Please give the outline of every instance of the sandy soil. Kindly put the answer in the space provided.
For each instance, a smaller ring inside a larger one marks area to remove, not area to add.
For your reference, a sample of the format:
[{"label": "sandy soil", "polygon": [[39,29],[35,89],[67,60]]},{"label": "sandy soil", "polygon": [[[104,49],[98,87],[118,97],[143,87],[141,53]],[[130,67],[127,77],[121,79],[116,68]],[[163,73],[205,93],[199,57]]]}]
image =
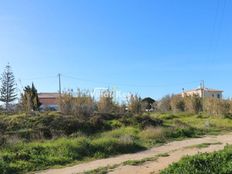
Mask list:
[{"label": "sandy soil", "polygon": [[[168,153],[170,155],[166,157],[159,157],[158,160],[145,163],[139,166],[132,166],[128,165],[124,166],[122,165],[114,169],[110,174],[140,174],[159,173],[159,171],[165,168],[170,164],[179,160],[184,156],[188,155],[192,155],[196,154],[200,152],[211,152],[223,149],[226,144],[232,144],[232,133],[227,134],[215,136],[207,136],[205,137],[171,142],[162,146],[153,148],[142,152],[131,154],[122,155],[105,159],[97,160],[80,164],[74,166],[57,169],[51,169],[44,171],[37,172],[36,174],[74,174],[81,173],[101,167],[111,166],[117,164],[130,160],[140,160],[148,157],[152,157],[156,155],[164,153]],[[206,148],[202,148],[200,149],[195,147],[189,148],[189,147],[204,143],[217,143],[219,142],[223,144],[213,144]]]}]

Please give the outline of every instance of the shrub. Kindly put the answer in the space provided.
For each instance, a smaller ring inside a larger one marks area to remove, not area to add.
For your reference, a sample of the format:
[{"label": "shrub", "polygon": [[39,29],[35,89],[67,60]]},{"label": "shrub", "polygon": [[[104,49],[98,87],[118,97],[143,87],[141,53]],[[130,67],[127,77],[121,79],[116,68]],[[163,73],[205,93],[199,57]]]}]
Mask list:
[{"label": "shrub", "polygon": [[131,94],[128,99],[128,110],[132,113],[137,114],[141,113],[142,109],[142,102],[141,98],[137,95],[135,95]]},{"label": "shrub", "polygon": [[106,137],[121,138],[119,137],[124,136],[128,135],[132,137],[136,138],[136,136],[139,132],[139,129],[132,127],[121,127],[123,128],[113,130],[111,131],[105,132],[101,134],[102,137]]},{"label": "shrub", "polygon": [[167,168],[162,171],[161,170],[161,174],[171,174],[169,173],[176,174],[213,174],[211,173],[220,174],[228,174],[232,173],[232,167],[231,163],[232,153],[232,146],[227,146],[222,150],[217,152],[200,154],[190,157],[186,157],[182,159],[178,162],[171,165]]},{"label": "shrub", "polygon": [[115,111],[117,108],[116,103],[114,101],[114,92],[108,89],[106,90],[101,92],[100,98],[98,102],[97,103],[98,112],[105,113],[111,113],[115,112]]},{"label": "shrub", "polygon": [[170,128],[166,130],[166,136],[170,138],[177,138],[196,137],[203,134],[203,132],[202,131],[192,127],[189,125],[178,120],[177,119],[174,123],[174,127],[170,127]]},{"label": "shrub", "polygon": [[185,109],[185,103],[183,97],[179,95],[174,95],[176,96],[172,96],[171,99],[170,103],[172,111],[175,112],[183,112]]},{"label": "shrub", "polygon": [[143,128],[151,126],[161,126],[163,123],[163,121],[159,119],[153,118],[152,118],[148,115],[144,115],[140,116],[137,116],[135,117],[136,121],[141,128]]},{"label": "shrub", "polygon": [[152,116],[146,115],[139,115],[135,116],[128,114],[124,115],[119,119],[120,122],[126,126],[137,126],[141,128],[143,128],[151,126],[161,126],[163,123],[163,121],[159,119],[155,118],[150,117]]},{"label": "shrub", "polygon": [[112,129],[113,127],[113,129],[122,127],[124,125],[118,120],[111,120],[107,123],[109,124]]},{"label": "shrub", "polygon": [[96,106],[94,99],[91,96],[89,91],[77,89],[77,95],[74,95],[72,91],[64,92],[60,98],[58,99],[59,101],[59,106],[61,110],[61,112],[67,115],[73,115],[80,118],[84,119],[92,115]]},{"label": "shrub", "polygon": [[167,112],[171,111],[171,96],[169,95],[167,95],[164,97],[159,101],[157,105],[158,111],[163,112]]}]

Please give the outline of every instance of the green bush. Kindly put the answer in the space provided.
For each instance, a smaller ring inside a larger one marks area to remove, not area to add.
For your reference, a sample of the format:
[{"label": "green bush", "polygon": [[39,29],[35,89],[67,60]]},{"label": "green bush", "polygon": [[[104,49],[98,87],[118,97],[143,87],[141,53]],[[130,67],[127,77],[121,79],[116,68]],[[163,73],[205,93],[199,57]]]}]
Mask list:
[{"label": "green bush", "polygon": [[198,154],[194,156],[190,157],[186,157],[182,159],[178,162],[171,165],[167,168],[162,171],[161,174],[171,174],[169,173],[176,174],[231,174],[232,172],[232,162],[231,164],[232,156],[232,146],[227,146],[222,150],[217,152],[211,153]]},{"label": "green bush", "polygon": [[113,129],[122,127],[124,125],[118,120],[111,120],[107,122],[110,126],[112,129],[113,127]]},{"label": "green bush", "polygon": [[166,133],[166,137],[173,138],[185,138],[198,137],[198,136],[203,134],[203,131],[202,131],[198,129],[194,128],[191,126],[179,120],[175,120],[173,127],[171,127],[168,129],[167,129]]},{"label": "green bush", "polygon": [[123,135],[127,135],[135,137],[139,132],[139,129],[138,128],[130,127],[124,127],[110,131],[104,132],[100,135],[103,137],[107,137],[118,138],[122,136]]},{"label": "green bush", "polygon": [[140,115],[134,116],[130,114],[129,114],[122,116],[119,120],[123,125],[128,126],[137,126],[141,128],[143,128],[153,126],[161,126],[163,123],[164,122],[160,119],[154,118],[148,115]]},{"label": "green bush", "polygon": [[150,117],[149,115],[139,115],[141,116],[136,116],[135,118],[137,123],[138,123],[141,128],[143,128],[153,126],[161,126],[163,123],[163,121],[159,119]]}]

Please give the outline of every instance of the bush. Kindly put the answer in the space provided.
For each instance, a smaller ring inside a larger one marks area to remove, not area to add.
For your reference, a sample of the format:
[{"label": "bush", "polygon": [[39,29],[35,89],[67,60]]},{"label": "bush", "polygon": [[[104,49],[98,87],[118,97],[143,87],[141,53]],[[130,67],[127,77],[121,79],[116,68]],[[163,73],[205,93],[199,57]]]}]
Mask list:
[{"label": "bush", "polygon": [[217,152],[200,154],[190,157],[186,157],[182,159],[178,162],[171,165],[167,168],[162,171],[161,170],[161,174],[171,174],[169,173],[176,174],[213,174],[211,173],[220,174],[231,174],[232,172],[232,166],[231,162],[232,154],[232,146],[227,146],[222,150]]},{"label": "bush", "polygon": [[142,116],[136,116],[135,118],[138,125],[142,128],[143,128],[151,126],[161,126],[163,123],[163,121],[159,119],[153,118],[148,115],[144,115]]},{"label": "bush", "polygon": [[128,135],[132,137],[136,138],[136,136],[139,132],[139,129],[132,127],[121,127],[123,128],[113,130],[111,131],[105,132],[101,134],[102,137],[106,137],[121,138],[119,137],[124,136]]},{"label": "bush", "polygon": [[62,96],[58,99],[59,101],[59,107],[62,113],[66,115],[73,115],[77,117],[82,118],[90,117],[93,113],[96,106],[95,102],[93,98],[90,94],[90,91],[82,90],[78,89],[77,91],[77,95],[74,95],[72,91],[68,91],[63,93]]},{"label": "bush", "polygon": [[198,137],[200,135],[204,134],[203,133],[201,130],[194,128],[189,125],[178,120],[177,119],[174,123],[174,127],[170,127],[166,132],[166,136],[170,138],[184,138],[189,137],[187,138]]},{"label": "bush", "polygon": [[118,120],[112,120],[108,121],[108,123],[112,129],[119,128],[123,126],[123,124]]},{"label": "bush", "polygon": [[146,115],[139,115],[135,116],[129,114],[122,116],[119,120],[120,122],[126,126],[132,126],[130,125],[141,127],[139,128],[143,128],[153,126],[161,126],[163,123],[163,121],[159,119],[155,118],[150,117],[152,116]]},{"label": "bush", "polygon": [[142,111],[142,99],[137,95],[135,95],[131,94],[128,99],[128,110],[132,113],[136,114],[140,114]]}]

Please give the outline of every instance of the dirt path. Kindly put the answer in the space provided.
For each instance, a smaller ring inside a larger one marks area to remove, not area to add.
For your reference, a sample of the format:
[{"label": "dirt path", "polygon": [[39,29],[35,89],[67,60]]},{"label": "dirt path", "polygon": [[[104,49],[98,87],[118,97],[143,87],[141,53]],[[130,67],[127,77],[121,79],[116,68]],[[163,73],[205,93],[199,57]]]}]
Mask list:
[{"label": "dirt path", "polygon": [[[45,171],[37,172],[37,174],[74,174],[81,173],[102,167],[111,166],[122,163],[129,160],[139,160],[161,154],[166,153],[170,156],[163,157],[159,157],[157,160],[148,162],[138,166],[125,165],[121,165],[113,170],[110,174],[140,174],[159,173],[160,170],[166,168],[170,164],[177,161],[186,155],[193,155],[199,152],[211,152],[223,149],[226,144],[232,144],[232,133],[228,134],[215,136],[208,136],[200,138],[197,138],[180,141],[171,142],[162,146],[153,148],[139,153],[122,155],[105,159],[97,160],[77,165],[71,167],[67,167],[59,169],[50,169]],[[192,147],[203,143],[213,143],[207,147],[203,148]]]}]

